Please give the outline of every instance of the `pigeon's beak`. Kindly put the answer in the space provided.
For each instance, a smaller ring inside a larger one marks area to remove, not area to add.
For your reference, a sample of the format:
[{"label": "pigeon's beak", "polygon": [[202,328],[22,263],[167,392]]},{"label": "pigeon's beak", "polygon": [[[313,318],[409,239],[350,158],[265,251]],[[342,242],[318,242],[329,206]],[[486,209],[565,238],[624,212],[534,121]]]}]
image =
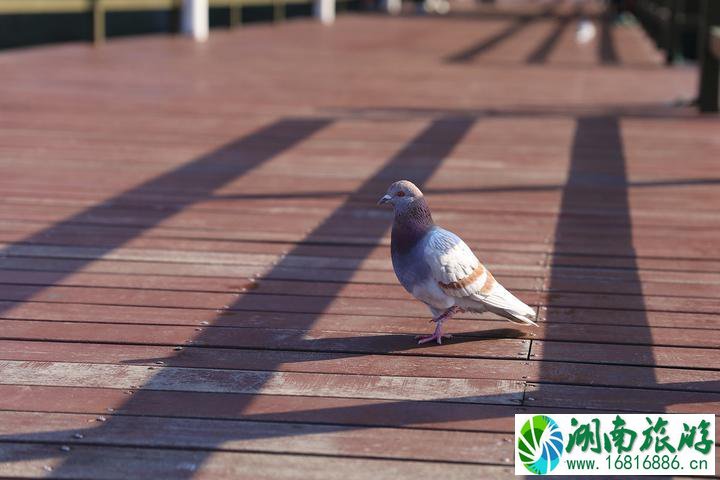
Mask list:
[{"label": "pigeon's beak", "polygon": [[377,205],[381,205],[389,202],[392,198],[391,196],[386,194],[382,197],[381,197],[377,203]]}]

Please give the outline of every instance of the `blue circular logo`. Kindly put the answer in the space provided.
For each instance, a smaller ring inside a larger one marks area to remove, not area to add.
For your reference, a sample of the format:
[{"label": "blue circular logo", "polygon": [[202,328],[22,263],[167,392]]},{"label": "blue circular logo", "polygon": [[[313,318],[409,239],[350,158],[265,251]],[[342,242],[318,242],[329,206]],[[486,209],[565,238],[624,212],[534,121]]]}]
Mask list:
[{"label": "blue circular logo", "polygon": [[563,436],[557,423],[548,416],[536,415],[526,422],[522,427],[518,436],[517,446],[520,460],[529,471],[535,474],[546,474],[550,472],[558,465],[564,449]]}]

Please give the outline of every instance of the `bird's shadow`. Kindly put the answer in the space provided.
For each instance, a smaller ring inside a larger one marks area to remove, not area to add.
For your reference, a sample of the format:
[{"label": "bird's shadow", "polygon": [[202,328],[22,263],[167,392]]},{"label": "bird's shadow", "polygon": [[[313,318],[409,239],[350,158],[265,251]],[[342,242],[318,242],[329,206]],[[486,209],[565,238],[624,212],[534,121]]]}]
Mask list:
[{"label": "bird's shadow", "polygon": [[[453,333],[452,338],[444,339],[442,345],[432,342],[419,344],[413,335],[405,334],[386,334],[367,336],[352,336],[314,339],[304,339],[300,341],[286,344],[274,344],[266,345],[265,349],[302,352],[313,351],[321,351],[326,352],[323,359],[328,360],[366,355],[379,355],[392,354],[400,352],[418,352],[417,355],[433,355],[433,348],[439,356],[444,350],[440,347],[444,346],[501,339],[523,339],[528,338],[528,334],[522,330],[511,328],[499,328],[487,330],[469,331]],[[125,360],[119,363],[130,365],[149,365],[161,362],[167,366],[192,366],[187,363],[177,364],[178,356],[167,356]],[[186,349],[205,348],[216,348],[212,346],[203,347],[195,345]],[[294,361],[290,358],[284,363],[291,363]],[[244,347],[232,347],[235,350]],[[277,366],[272,363],[271,367]]]}]

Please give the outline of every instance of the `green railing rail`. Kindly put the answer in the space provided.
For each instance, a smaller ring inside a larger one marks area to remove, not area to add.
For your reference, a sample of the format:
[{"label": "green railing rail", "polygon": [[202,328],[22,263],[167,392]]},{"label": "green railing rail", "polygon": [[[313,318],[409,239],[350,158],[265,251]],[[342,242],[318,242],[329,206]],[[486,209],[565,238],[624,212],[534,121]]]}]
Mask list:
[{"label": "green railing rail", "polygon": [[0,14],[37,14],[60,13],[86,13],[90,14],[93,41],[97,44],[102,43],[105,39],[105,15],[107,11],[138,11],[169,10],[177,13],[174,23],[174,30],[179,31],[179,16],[182,0],[0,0]]},{"label": "green railing rail", "polygon": [[[173,13],[173,25],[172,30],[176,32],[180,31],[180,23],[182,0],[0,0],[0,15],[9,14],[87,13],[90,22],[93,42],[97,44],[104,43],[106,36],[106,13],[110,12],[147,11],[160,11],[165,10]],[[277,21],[285,19],[286,5],[311,4],[314,0],[208,0],[209,6],[213,8],[227,8],[229,13],[229,26],[235,26],[242,23],[242,8],[247,7],[273,7],[273,19]],[[353,0],[334,0],[338,3],[346,3]]]}]

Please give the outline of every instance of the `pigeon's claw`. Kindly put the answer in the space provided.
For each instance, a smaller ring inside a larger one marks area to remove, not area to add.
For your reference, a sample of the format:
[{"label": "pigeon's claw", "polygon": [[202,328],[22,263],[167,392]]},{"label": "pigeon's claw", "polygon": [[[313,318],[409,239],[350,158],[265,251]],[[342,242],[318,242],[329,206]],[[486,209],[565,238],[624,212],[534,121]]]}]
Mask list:
[{"label": "pigeon's claw", "polygon": [[418,344],[423,344],[435,340],[438,344],[442,344],[442,338],[452,338],[452,335],[442,335],[442,325],[445,320],[454,313],[456,307],[451,307],[453,308],[447,310],[446,312],[436,318],[431,320],[436,322],[436,326],[433,334],[428,336],[417,336]]},{"label": "pigeon's claw", "polygon": [[452,338],[452,335],[442,335],[442,325],[444,321],[452,317],[456,313],[463,311],[459,306],[452,306],[444,312],[436,317],[431,319],[430,322],[435,322],[436,324],[435,330],[433,334],[428,336],[417,336],[418,344],[423,344],[435,340],[438,344],[442,344],[442,338]]}]

